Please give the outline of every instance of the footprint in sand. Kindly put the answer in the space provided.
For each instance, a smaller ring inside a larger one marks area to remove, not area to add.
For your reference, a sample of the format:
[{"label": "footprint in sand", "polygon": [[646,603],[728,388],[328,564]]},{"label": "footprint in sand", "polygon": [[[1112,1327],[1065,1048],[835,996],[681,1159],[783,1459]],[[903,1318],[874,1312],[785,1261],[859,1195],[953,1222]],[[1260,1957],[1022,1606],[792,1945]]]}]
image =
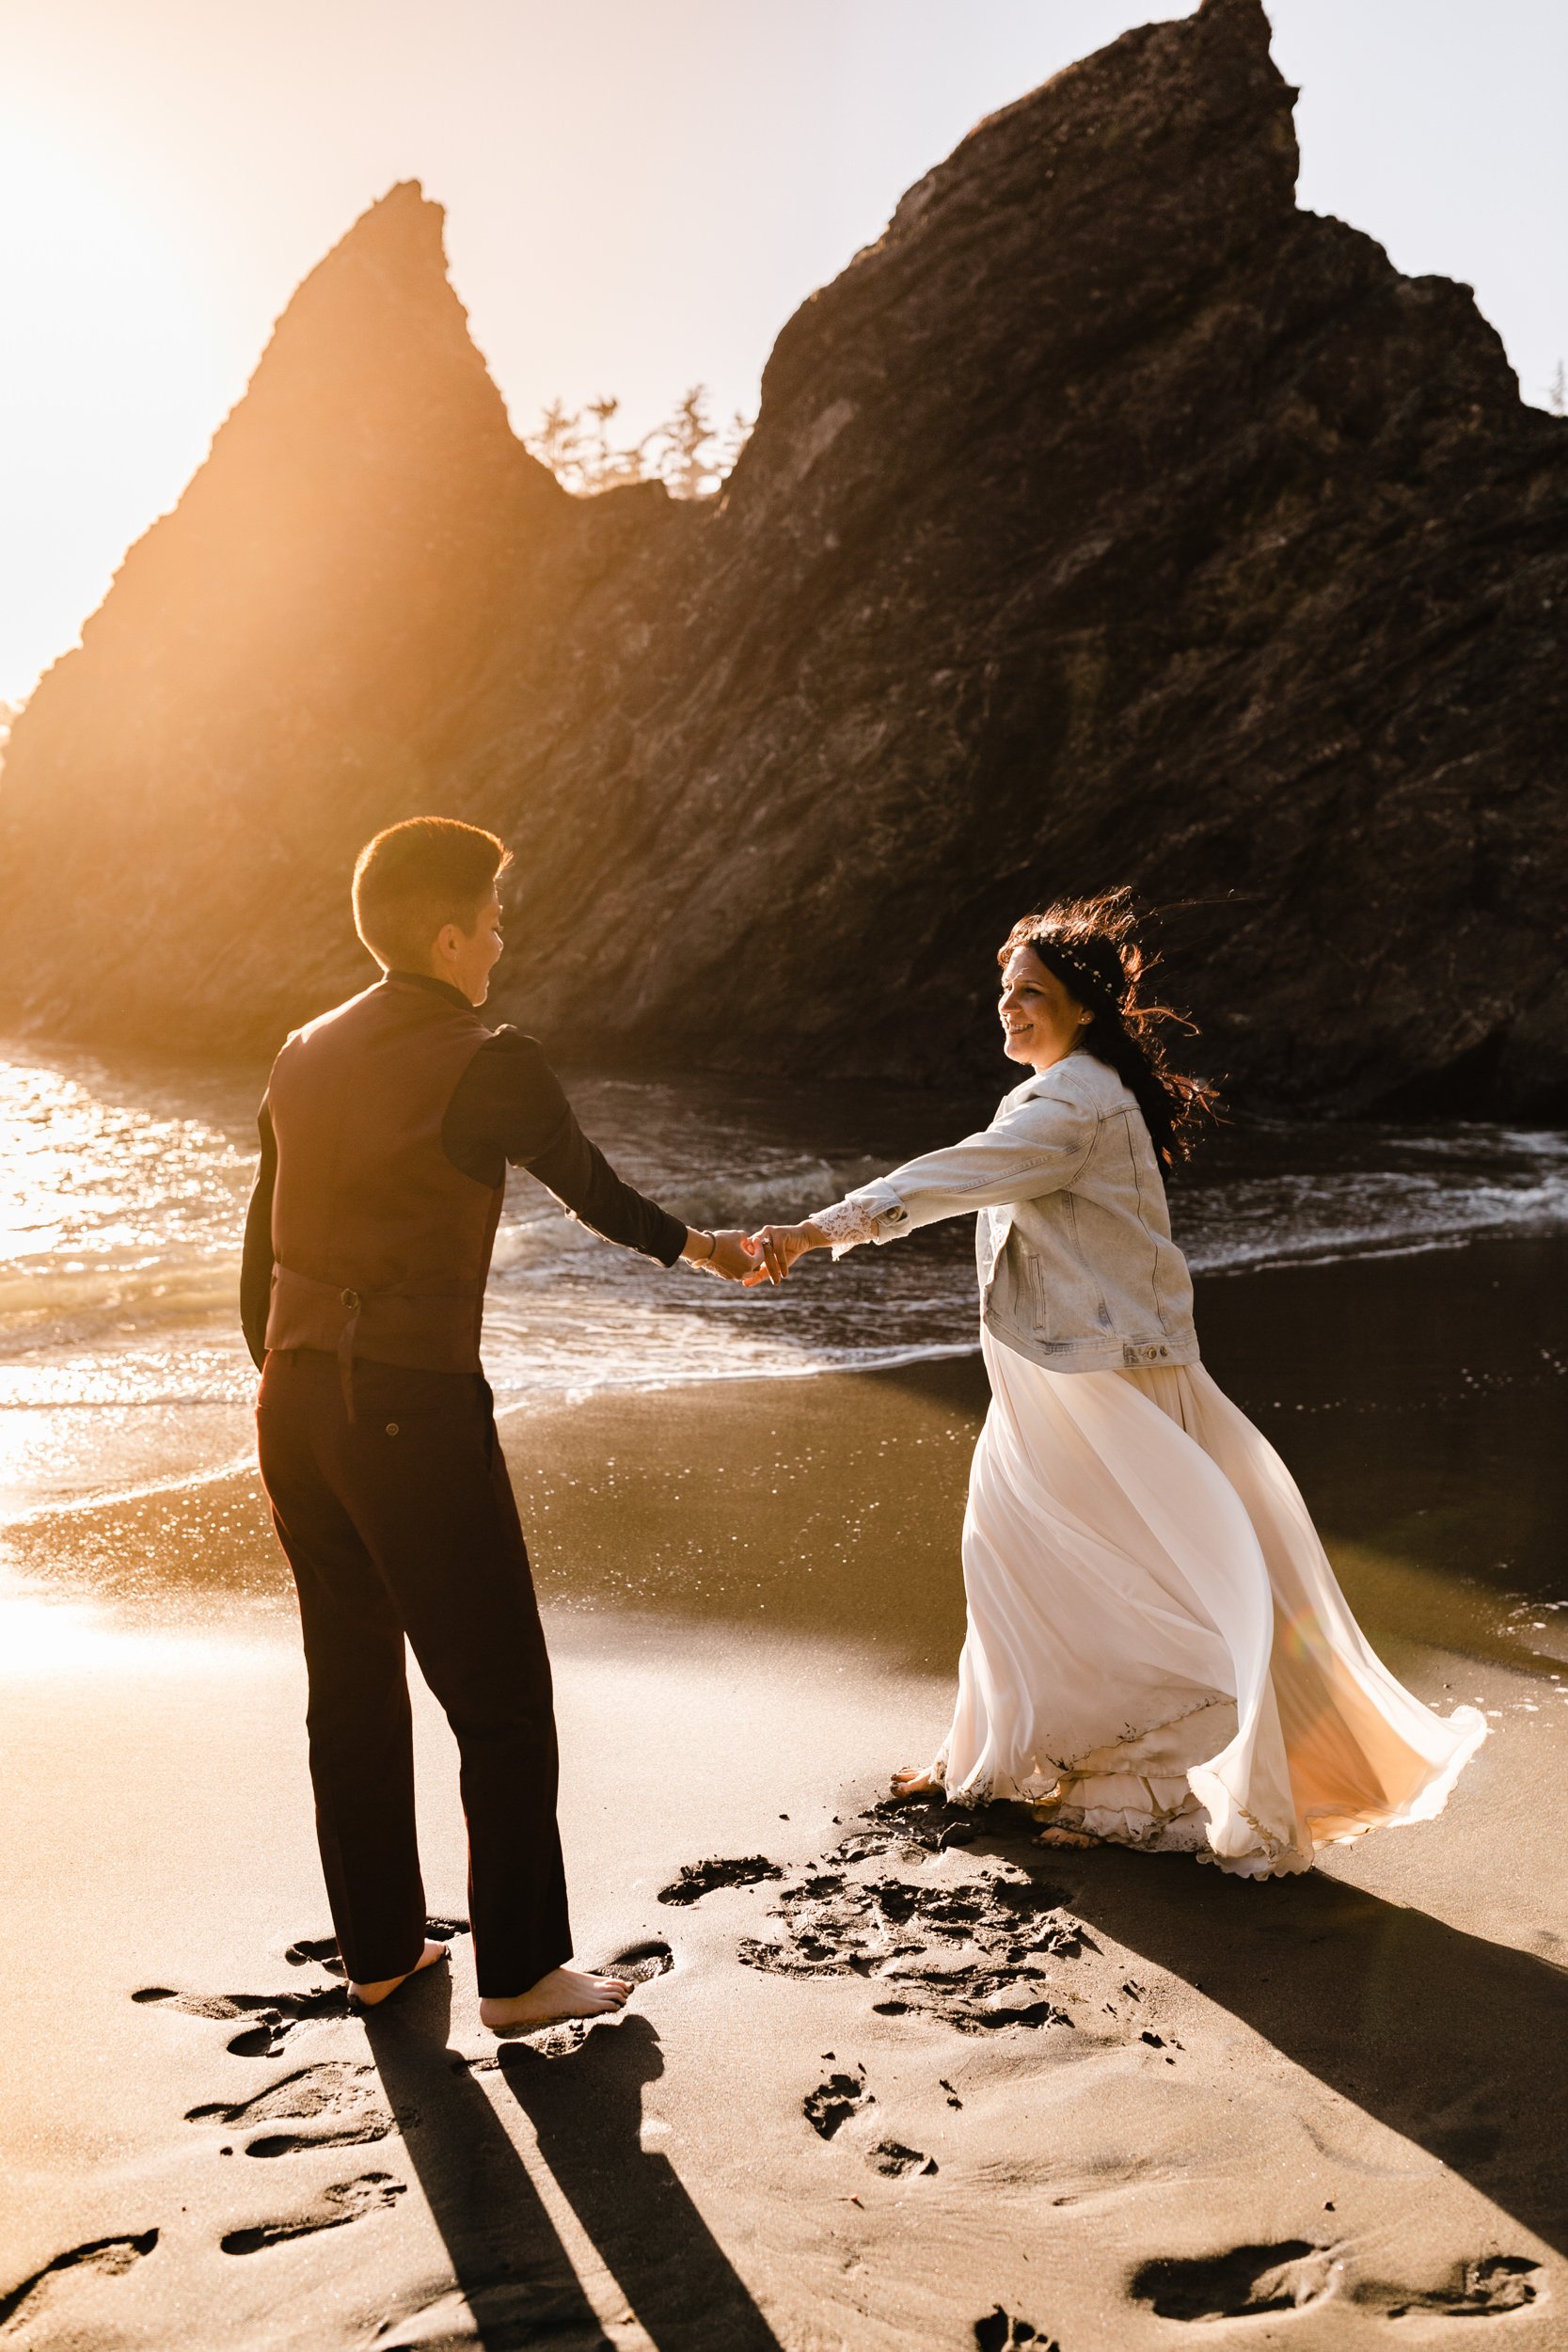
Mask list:
[{"label": "footprint in sand", "polygon": [[743,1886],[784,1877],[783,1869],[765,1856],[757,1855],[736,1858],[710,1858],[684,1866],[673,1882],[659,1891],[657,1901],[667,1905],[690,1905],[705,1895],[720,1888]]},{"label": "footprint in sand", "polygon": [[279,2243],[342,2226],[389,2206],[405,2193],[406,2185],[385,2172],[375,2171],[327,2187],[312,2205],[290,2217],[230,2232],[220,2241],[222,2251],[235,2255],[247,2254]]},{"label": "footprint in sand", "polygon": [[21,2343],[45,2314],[52,2297],[52,2289],[63,2275],[85,2271],[113,2277],[121,2275],[152,2250],[159,2241],[160,2230],[153,2228],[138,2234],[120,2235],[87,2241],[62,2252],[9,2290],[0,2293],[0,2339]]},{"label": "footprint in sand", "polygon": [[975,1843],[981,1830],[973,1808],[951,1804],[935,1792],[920,1792],[911,1796],[890,1796],[871,1805],[867,1818],[877,1825],[868,1831],[855,1831],[835,1850],[843,1858],[857,1859],[868,1854],[896,1851],[902,1858],[911,1859]]},{"label": "footprint in sand", "polygon": [[1132,2279],[1131,2291],[1135,2298],[1149,2305],[1157,2316],[1186,2322],[1204,2322],[1309,2308],[1328,2296],[1343,2276],[1345,2261],[1331,2249],[1294,2239],[1275,2244],[1239,2246],[1215,2256],[1192,2259],[1162,2258],[1144,2264]]},{"label": "footprint in sand", "polygon": [[310,1964],[323,1965],[341,1975],[344,1971],[336,1937],[296,1940],[286,1948],[284,1958],[289,1964],[296,1966]]},{"label": "footprint in sand", "polygon": [[[230,2022],[246,2016],[254,2021],[227,2043],[229,2053],[245,2057],[273,2058],[282,2050],[290,2035],[305,2024],[354,2014],[346,1983],[340,1983],[266,1994],[201,1994],[157,1985],[137,1988],[130,1996],[136,2004],[170,2007],[182,2013],[217,2022]],[[335,1938],[299,1938],[286,1948],[284,1958],[293,1966],[318,1965],[341,1978],[343,1971]],[[430,1916],[425,1921],[427,1934],[443,1941],[470,1932],[468,1922],[463,1918]]]},{"label": "footprint in sand", "polygon": [[976,2352],[1060,2352],[1059,2344],[1022,2318],[1009,2313],[998,2304],[992,2312],[974,2323],[974,2335]]},{"label": "footprint in sand", "polygon": [[935,2175],[939,2169],[937,2160],[895,2140],[882,2140],[875,2144],[867,2153],[866,2160],[873,2169],[887,2177],[903,2177],[914,2174],[925,2176]]},{"label": "footprint in sand", "polygon": [[863,2065],[853,2073],[838,2072],[827,2077],[801,2101],[804,2117],[820,2137],[830,2140],[843,2125],[876,2101],[866,2085]]},{"label": "footprint in sand", "polygon": [[[877,2104],[868,2087],[863,2066],[857,2066],[853,2073],[841,2071],[829,2075],[801,2101],[804,2118],[823,2139],[832,2139],[841,2128]],[[865,2150],[865,2160],[873,2169],[887,2177],[896,2178],[913,2174],[934,2175],[940,2168],[933,2157],[888,2137],[878,2141]]]},{"label": "footprint in sand", "polygon": [[[286,1948],[284,1958],[292,1966],[321,1965],[339,1975],[344,1974],[337,1938],[327,1936],[319,1938],[300,1938]],[[471,1933],[469,1921],[459,1917],[429,1916],[425,1922],[426,1936],[442,1942]]]},{"label": "footprint in sand", "polygon": [[230,2053],[248,2057],[273,2057],[282,2049],[288,2037],[303,2024],[350,2015],[349,1998],[345,1986],[334,1985],[299,1992],[262,1995],[245,1994],[215,1995],[189,1994],[160,1986],[143,1987],[130,1995],[137,2004],[167,2006],[183,2014],[217,2022],[230,2022],[248,2015],[256,2021],[227,2042]]},{"label": "footprint in sand", "polygon": [[598,1965],[598,1973],[615,1976],[635,1984],[645,1983],[674,1968],[674,1956],[669,1944],[661,1939],[651,1938],[622,1948]]},{"label": "footprint in sand", "polygon": [[243,2132],[261,2123],[302,2122],[314,2127],[305,2132],[274,2132],[250,2140],[244,2153],[252,2157],[271,2157],[316,2148],[377,2141],[395,2129],[393,2117],[374,2095],[379,2079],[373,2068],[343,2061],[326,2061],[302,2068],[245,2102],[203,2105],[187,2112],[187,2122],[211,2122]]},{"label": "footprint in sand", "polygon": [[1536,2299],[1539,2264],[1527,2257],[1500,2255],[1457,2264],[1448,2282],[1433,2290],[1413,2291],[1376,2281],[1356,2287],[1354,2298],[1358,2303],[1370,2303],[1391,2318],[1424,2315],[1468,2316],[1497,2314],[1524,2308]]},{"label": "footprint in sand", "polygon": [[1528,2257],[1497,2254],[1457,2264],[1447,2281],[1436,2287],[1418,2290],[1378,2279],[1346,2285],[1347,2257],[1334,2249],[1304,2240],[1240,2247],[1212,2257],[1191,2260],[1164,2259],[1145,2264],[1131,2281],[1133,2296],[1149,2304],[1157,2315],[1180,2321],[1204,2322],[1309,2308],[1338,2290],[1351,2301],[1392,2318],[1426,2316],[1486,2316],[1522,2309],[1535,2300],[1540,2265]]},{"label": "footprint in sand", "polygon": [[1060,1890],[1029,1874],[987,1870],[958,1883],[922,1884],[881,1871],[858,1875],[853,1866],[872,1859],[880,1849],[875,1838],[850,1837],[829,1861],[841,1860],[845,1867],[810,1867],[783,1893],[773,1915],[783,1925],[777,1937],[744,1939],[737,1949],[741,1963],[773,1973],[800,1977],[854,1973],[876,1979],[888,1989],[872,2006],[881,2015],[927,2012],[969,2032],[1073,2025],[1068,2010],[1045,1995],[1041,1986],[1054,1973],[1046,1963],[1098,1949],[1085,1929],[1060,1909]]}]

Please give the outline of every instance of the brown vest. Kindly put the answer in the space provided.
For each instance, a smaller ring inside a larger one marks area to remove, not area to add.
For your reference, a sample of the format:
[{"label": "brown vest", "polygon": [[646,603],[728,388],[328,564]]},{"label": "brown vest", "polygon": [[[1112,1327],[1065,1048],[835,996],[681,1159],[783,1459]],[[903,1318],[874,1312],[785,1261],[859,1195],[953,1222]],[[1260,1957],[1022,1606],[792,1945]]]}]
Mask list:
[{"label": "brown vest", "polygon": [[354,1357],[436,1371],[477,1374],[484,1289],[505,1185],[490,1187],[456,1169],[441,1148],[442,1122],[457,1083],[491,1033],[476,1014],[407,979],[388,978],[290,1036],[273,1068],[267,1097],[278,1152],[271,1226],[275,1264],[266,1341],[269,1349],[316,1348],[339,1355],[351,1418]]}]

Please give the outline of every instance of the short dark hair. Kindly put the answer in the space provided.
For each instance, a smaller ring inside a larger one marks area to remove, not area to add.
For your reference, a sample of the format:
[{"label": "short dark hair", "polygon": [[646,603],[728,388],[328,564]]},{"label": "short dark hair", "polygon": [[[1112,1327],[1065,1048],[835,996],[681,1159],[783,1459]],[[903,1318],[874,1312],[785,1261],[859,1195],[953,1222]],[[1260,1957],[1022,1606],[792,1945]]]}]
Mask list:
[{"label": "short dark hair", "polygon": [[436,933],[450,922],[467,933],[501,871],[511,863],[511,853],[496,834],[458,820],[433,817],[409,819],[381,831],[360,852],[354,871],[353,898],[356,929],[363,944],[385,969],[420,969],[428,959]]}]

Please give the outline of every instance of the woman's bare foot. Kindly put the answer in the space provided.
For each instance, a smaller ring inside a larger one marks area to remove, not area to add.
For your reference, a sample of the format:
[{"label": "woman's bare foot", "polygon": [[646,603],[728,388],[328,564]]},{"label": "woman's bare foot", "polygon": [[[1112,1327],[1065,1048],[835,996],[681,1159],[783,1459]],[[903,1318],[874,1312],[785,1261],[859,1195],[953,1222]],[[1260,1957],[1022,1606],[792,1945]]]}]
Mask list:
[{"label": "woman's bare foot", "polygon": [[929,1769],[905,1767],[895,1770],[892,1776],[892,1788],[895,1794],[901,1796],[938,1791],[942,1785]]},{"label": "woman's bare foot", "polygon": [[626,1979],[561,1967],[554,1969],[527,1991],[513,1996],[482,1996],[480,2003],[481,2022],[494,2033],[529,2032],[568,2019],[599,2015],[621,2009],[633,1988]]},{"label": "woman's bare foot", "polygon": [[348,1987],[349,1994],[363,2007],[375,2007],[414,1975],[448,1958],[449,1947],[444,1943],[427,1939],[420,1958],[411,1971],[388,1979],[361,1983],[351,1980]]},{"label": "woman's bare foot", "polygon": [[1038,1831],[1036,1841],[1046,1847],[1085,1849],[1096,1846],[1102,1841],[1092,1834],[1056,1824],[1047,1824]]}]

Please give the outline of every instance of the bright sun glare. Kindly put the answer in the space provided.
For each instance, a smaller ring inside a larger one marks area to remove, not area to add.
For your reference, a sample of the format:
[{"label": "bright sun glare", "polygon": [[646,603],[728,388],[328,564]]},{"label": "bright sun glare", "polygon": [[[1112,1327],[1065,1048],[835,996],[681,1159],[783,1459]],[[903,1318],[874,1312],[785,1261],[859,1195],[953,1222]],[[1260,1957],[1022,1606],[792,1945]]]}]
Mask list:
[{"label": "bright sun glare", "polygon": [[[0,526],[9,546],[29,548],[27,565],[7,567],[0,601],[0,700],[26,693],[38,671],[60,652],[54,575],[80,574],[85,551],[131,544],[177,496],[202,452],[201,430],[210,436],[226,405],[201,311],[162,224],[137,215],[112,163],[27,115],[16,98],[0,105],[0,295],[11,360],[0,376],[0,437],[29,456],[25,469],[10,469]],[[27,353],[49,357],[47,366],[18,364]]]}]

